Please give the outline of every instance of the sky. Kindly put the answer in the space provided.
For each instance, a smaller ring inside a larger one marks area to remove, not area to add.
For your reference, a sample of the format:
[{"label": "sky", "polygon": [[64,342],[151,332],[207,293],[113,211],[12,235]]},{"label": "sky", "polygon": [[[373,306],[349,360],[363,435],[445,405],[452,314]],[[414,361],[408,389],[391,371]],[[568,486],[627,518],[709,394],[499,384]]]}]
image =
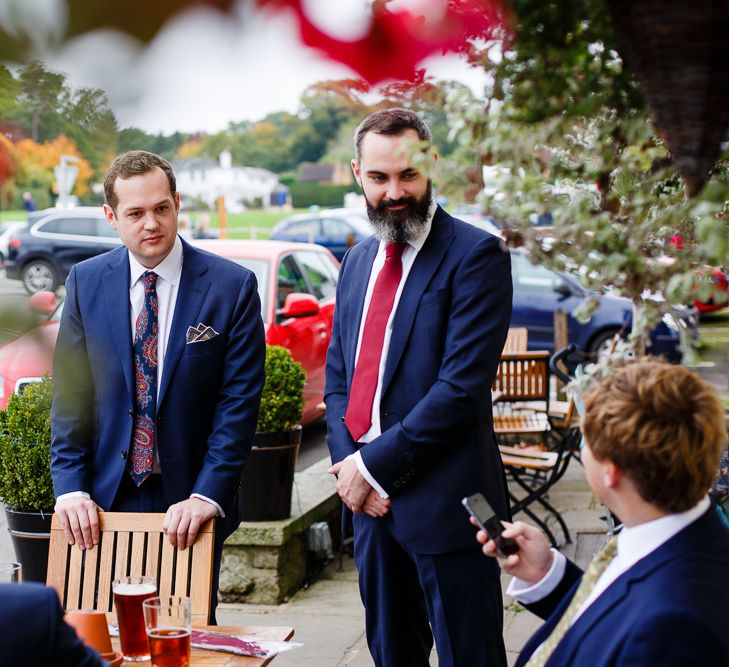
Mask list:
[{"label": "sky", "polygon": [[[295,21],[291,15],[254,12],[242,5],[238,16],[225,16],[210,10],[192,10],[170,22],[147,48],[140,51],[136,43],[117,33],[104,31],[79,38],[52,52],[45,51],[39,38],[39,53],[48,66],[65,73],[72,87],[89,86],[105,90],[120,127],[136,126],[150,133],[194,132],[199,131],[215,132],[226,128],[231,121],[258,120],[271,111],[297,112],[300,95],[307,86],[322,80],[353,77],[354,73],[346,67],[333,62],[299,43]],[[307,0],[307,11],[321,26],[341,39],[353,39],[368,28],[364,0]],[[463,59],[455,55],[432,57],[422,63],[428,73],[438,79],[455,79],[467,84],[477,94],[481,94],[486,83],[483,71],[469,67]],[[50,32],[57,29],[60,14],[58,0],[9,0],[10,4],[22,2],[25,14],[33,5],[41,10],[33,18],[37,34],[43,34],[44,26]],[[423,0],[395,0],[392,7],[422,4]]]}]

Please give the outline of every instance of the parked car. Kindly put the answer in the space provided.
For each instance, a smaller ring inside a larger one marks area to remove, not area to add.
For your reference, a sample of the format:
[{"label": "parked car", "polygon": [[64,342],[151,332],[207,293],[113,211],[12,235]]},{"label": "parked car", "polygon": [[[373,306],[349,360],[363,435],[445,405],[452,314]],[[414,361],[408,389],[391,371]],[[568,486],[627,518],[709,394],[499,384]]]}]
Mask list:
[{"label": "parked car", "polygon": [[27,291],[32,294],[42,291],[55,291],[65,280],[72,266],[80,261],[108,251],[120,245],[122,241],[106,221],[102,207],[78,207],[69,209],[46,209],[41,216],[32,218],[28,225],[14,232],[9,241],[8,257],[3,262],[8,278],[22,280]]},{"label": "parked car", "polygon": [[[302,423],[307,424],[323,415],[324,376],[326,353],[330,341],[336,288],[339,266],[332,254],[321,246],[270,241],[224,240],[201,240],[193,242],[195,246],[227,258],[253,271],[257,278],[267,343],[288,347],[294,358],[302,364],[307,374],[304,396],[305,402]],[[35,329],[0,347],[0,409],[4,408],[11,393],[52,372],[52,360],[63,304],[53,308],[56,299],[50,292],[35,294],[31,300],[33,307],[49,314],[48,320]]]},{"label": "parked car", "polygon": [[326,209],[315,213],[294,215],[279,222],[272,230],[271,239],[293,242],[303,242],[314,243],[327,247],[340,262],[348,248],[372,235],[372,230],[365,209],[355,208],[341,208],[339,209]]},{"label": "parked car", "polygon": [[2,266],[3,261],[8,255],[8,246],[10,238],[14,232],[28,225],[27,222],[19,221],[8,221],[6,222],[0,223],[0,269]]},{"label": "parked car", "polygon": [[[554,312],[559,308],[568,315],[568,337],[586,357],[594,357],[610,345],[611,340],[617,332],[628,333],[632,325],[632,302],[628,299],[611,295],[597,295],[583,288],[573,276],[531,263],[523,251],[513,250],[511,254],[514,292],[511,327],[526,327],[528,331],[528,349],[554,351]],[[650,333],[649,353],[662,356],[675,363],[681,362],[680,332],[683,328],[690,338],[698,337],[697,320],[693,309],[677,309],[665,315],[662,320]],[[572,316],[572,311],[589,296],[597,296],[599,305],[589,322],[583,325]]]}]

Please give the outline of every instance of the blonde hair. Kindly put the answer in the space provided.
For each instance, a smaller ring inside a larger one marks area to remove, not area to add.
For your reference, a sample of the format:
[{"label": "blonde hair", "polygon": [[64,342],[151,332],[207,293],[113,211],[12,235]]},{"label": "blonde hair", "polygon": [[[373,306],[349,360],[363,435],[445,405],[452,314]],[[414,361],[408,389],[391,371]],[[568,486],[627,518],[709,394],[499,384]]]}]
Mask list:
[{"label": "blonde hair", "polygon": [[679,513],[690,509],[707,493],[717,472],[720,454],[727,440],[725,411],[715,388],[684,367],[672,365],[655,358],[649,357],[626,364],[613,375],[591,388],[585,396],[583,430],[592,454],[599,460],[609,460],[630,477],[644,500],[668,512]]}]

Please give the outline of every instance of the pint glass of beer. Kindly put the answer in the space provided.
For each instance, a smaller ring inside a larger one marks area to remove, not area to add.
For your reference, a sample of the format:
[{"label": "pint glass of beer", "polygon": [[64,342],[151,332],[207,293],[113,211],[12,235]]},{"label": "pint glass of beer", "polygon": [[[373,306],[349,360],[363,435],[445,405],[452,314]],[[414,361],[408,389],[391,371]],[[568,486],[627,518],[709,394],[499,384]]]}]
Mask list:
[{"label": "pint glass of beer", "polygon": [[147,635],[149,644],[152,666],[157,667],[190,667],[191,603],[190,598],[177,596],[153,597],[144,601],[143,605]]},{"label": "pint glass of beer", "polygon": [[121,648],[125,661],[135,662],[149,660],[150,655],[145,628],[145,623],[142,602],[157,595],[157,585],[156,578],[151,576],[129,576],[113,580],[112,586],[119,630]]}]

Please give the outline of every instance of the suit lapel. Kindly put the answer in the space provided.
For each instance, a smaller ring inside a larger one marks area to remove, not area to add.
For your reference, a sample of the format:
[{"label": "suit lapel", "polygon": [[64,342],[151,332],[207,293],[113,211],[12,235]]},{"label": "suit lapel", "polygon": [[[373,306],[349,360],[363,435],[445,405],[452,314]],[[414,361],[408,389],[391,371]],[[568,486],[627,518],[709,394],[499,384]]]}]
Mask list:
[{"label": "suit lapel", "polygon": [[123,248],[110,254],[108,264],[110,270],[103,280],[103,290],[111,334],[114,338],[129,395],[134,397],[134,382],[132,376],[133,359],[131,333],[131,321],[129,295],[130,283],[130,271],[127,248]]},{"label": "suit lapel", "polygon": [[707,528],[711,522],[710,509],[710,510],[655,550],[636,563],[613,582],[588,608],[569,630],[567,642],[563,641],[554,653],[559,656],[560,664],[568,664],[573,654],[590,633],[594,625],[603,619],[610,611],[627,597],[633,584],[645,578],[666,563],[701,548],[702,543],[711,535]]},{"label": "suit lapel", "polygon": [[421,297],[439,266],[452,240],[453,232],[450,216],[438,206],[428,238],[418,254],[407,278],[395,315],[383,380],[381,395],[385,394],[402,355],[409,336]]},{"label": "suit lapel", "polygon": [[208,266],[204,259],[204,255],[182,240],[183,246],[183,259],[180,285],[178,291],[171,329],[164,361],[164,367],[158,402],[158,410],[164,400],[172,377],[186,344],[186,333],[189,326],[197,324],[197,320],[202,304],[210,286],[210,281],[207,276]]}]

